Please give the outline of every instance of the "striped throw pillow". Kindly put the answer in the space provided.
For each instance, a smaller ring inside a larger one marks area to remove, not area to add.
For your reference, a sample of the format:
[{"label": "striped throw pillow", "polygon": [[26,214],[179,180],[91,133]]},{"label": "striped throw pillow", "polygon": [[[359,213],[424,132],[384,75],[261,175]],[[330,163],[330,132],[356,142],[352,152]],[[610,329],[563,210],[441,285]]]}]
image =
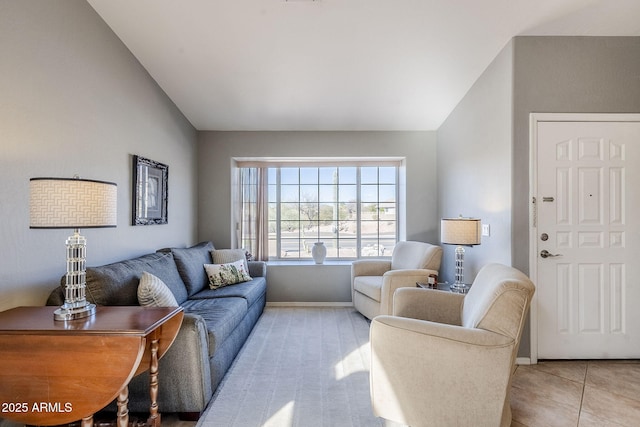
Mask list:
[{"label": "striped throw pillow", "polygon": [[137,292],[138,299],[140,306],[159,307],[177,307],[178,305],[176,298],[171,291],[163,281],[157,277],[147,272],[143,272],[139,284]]}]

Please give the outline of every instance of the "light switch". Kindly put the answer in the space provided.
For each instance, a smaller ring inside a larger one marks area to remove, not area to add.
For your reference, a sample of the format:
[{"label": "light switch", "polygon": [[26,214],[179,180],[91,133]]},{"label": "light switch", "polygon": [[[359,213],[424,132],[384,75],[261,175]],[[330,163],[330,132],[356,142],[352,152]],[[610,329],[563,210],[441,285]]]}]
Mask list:
[{"label": "light switch", "polygon": [[482,236],[490,236],[490,225],[488,224],[482,224]]}]

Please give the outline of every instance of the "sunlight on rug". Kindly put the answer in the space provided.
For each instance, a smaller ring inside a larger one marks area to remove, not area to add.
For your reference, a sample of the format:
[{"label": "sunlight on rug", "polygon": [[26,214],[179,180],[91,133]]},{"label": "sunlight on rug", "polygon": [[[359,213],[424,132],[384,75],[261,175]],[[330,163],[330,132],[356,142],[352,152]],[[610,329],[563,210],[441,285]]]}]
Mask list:
[{"label": "sunlight on rug", "polygon": [[210,404],[198,423],[198,427],[321,427],[366,427],[385,426],[384,422],[373,415],[369,394],[369,322],[352,308],[267,307]]},{"label": "sunlight on rug", "polygon": [[350,353],[335,365],[335,379],[339,381],[349,376],[360,372],[364,372],[368,375],[369,370],[362,364],[362,354],[369,354],[369,343],[367,343]]},{"label": "sunlight on rug", "polygon": [[292,425],[293,419],[293,414],[295,403],[292,401],[286,404],[271,417],[265,422],[264,427],[278,427],[283,426]]}]

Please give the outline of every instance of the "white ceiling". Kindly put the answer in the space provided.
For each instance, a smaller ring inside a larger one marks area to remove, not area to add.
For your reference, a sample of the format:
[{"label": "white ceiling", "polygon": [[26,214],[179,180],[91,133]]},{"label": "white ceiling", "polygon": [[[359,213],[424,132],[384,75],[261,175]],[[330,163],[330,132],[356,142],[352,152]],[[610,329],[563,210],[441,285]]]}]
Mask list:
[{"label": "white ceiling", "polygon": [[483,71],[512,37],[519,35],[590,35],[597,36],[640,35],[640,0],[196,0],[88,0],[184,114],[198,130],[436,130]]}]

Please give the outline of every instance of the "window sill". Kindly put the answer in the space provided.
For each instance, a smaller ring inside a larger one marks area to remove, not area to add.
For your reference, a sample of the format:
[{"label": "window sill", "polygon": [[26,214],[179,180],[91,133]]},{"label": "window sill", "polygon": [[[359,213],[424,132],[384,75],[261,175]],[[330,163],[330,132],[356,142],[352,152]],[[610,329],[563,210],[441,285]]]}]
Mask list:
[{"label": "window sill", "polygon": [[317,264],[312,260],[271,260],[267,261],[267,266],[316,266],[329,265],[331,266],[346,265],[350,266],[354,260],[327,260],[322,264]]}]

